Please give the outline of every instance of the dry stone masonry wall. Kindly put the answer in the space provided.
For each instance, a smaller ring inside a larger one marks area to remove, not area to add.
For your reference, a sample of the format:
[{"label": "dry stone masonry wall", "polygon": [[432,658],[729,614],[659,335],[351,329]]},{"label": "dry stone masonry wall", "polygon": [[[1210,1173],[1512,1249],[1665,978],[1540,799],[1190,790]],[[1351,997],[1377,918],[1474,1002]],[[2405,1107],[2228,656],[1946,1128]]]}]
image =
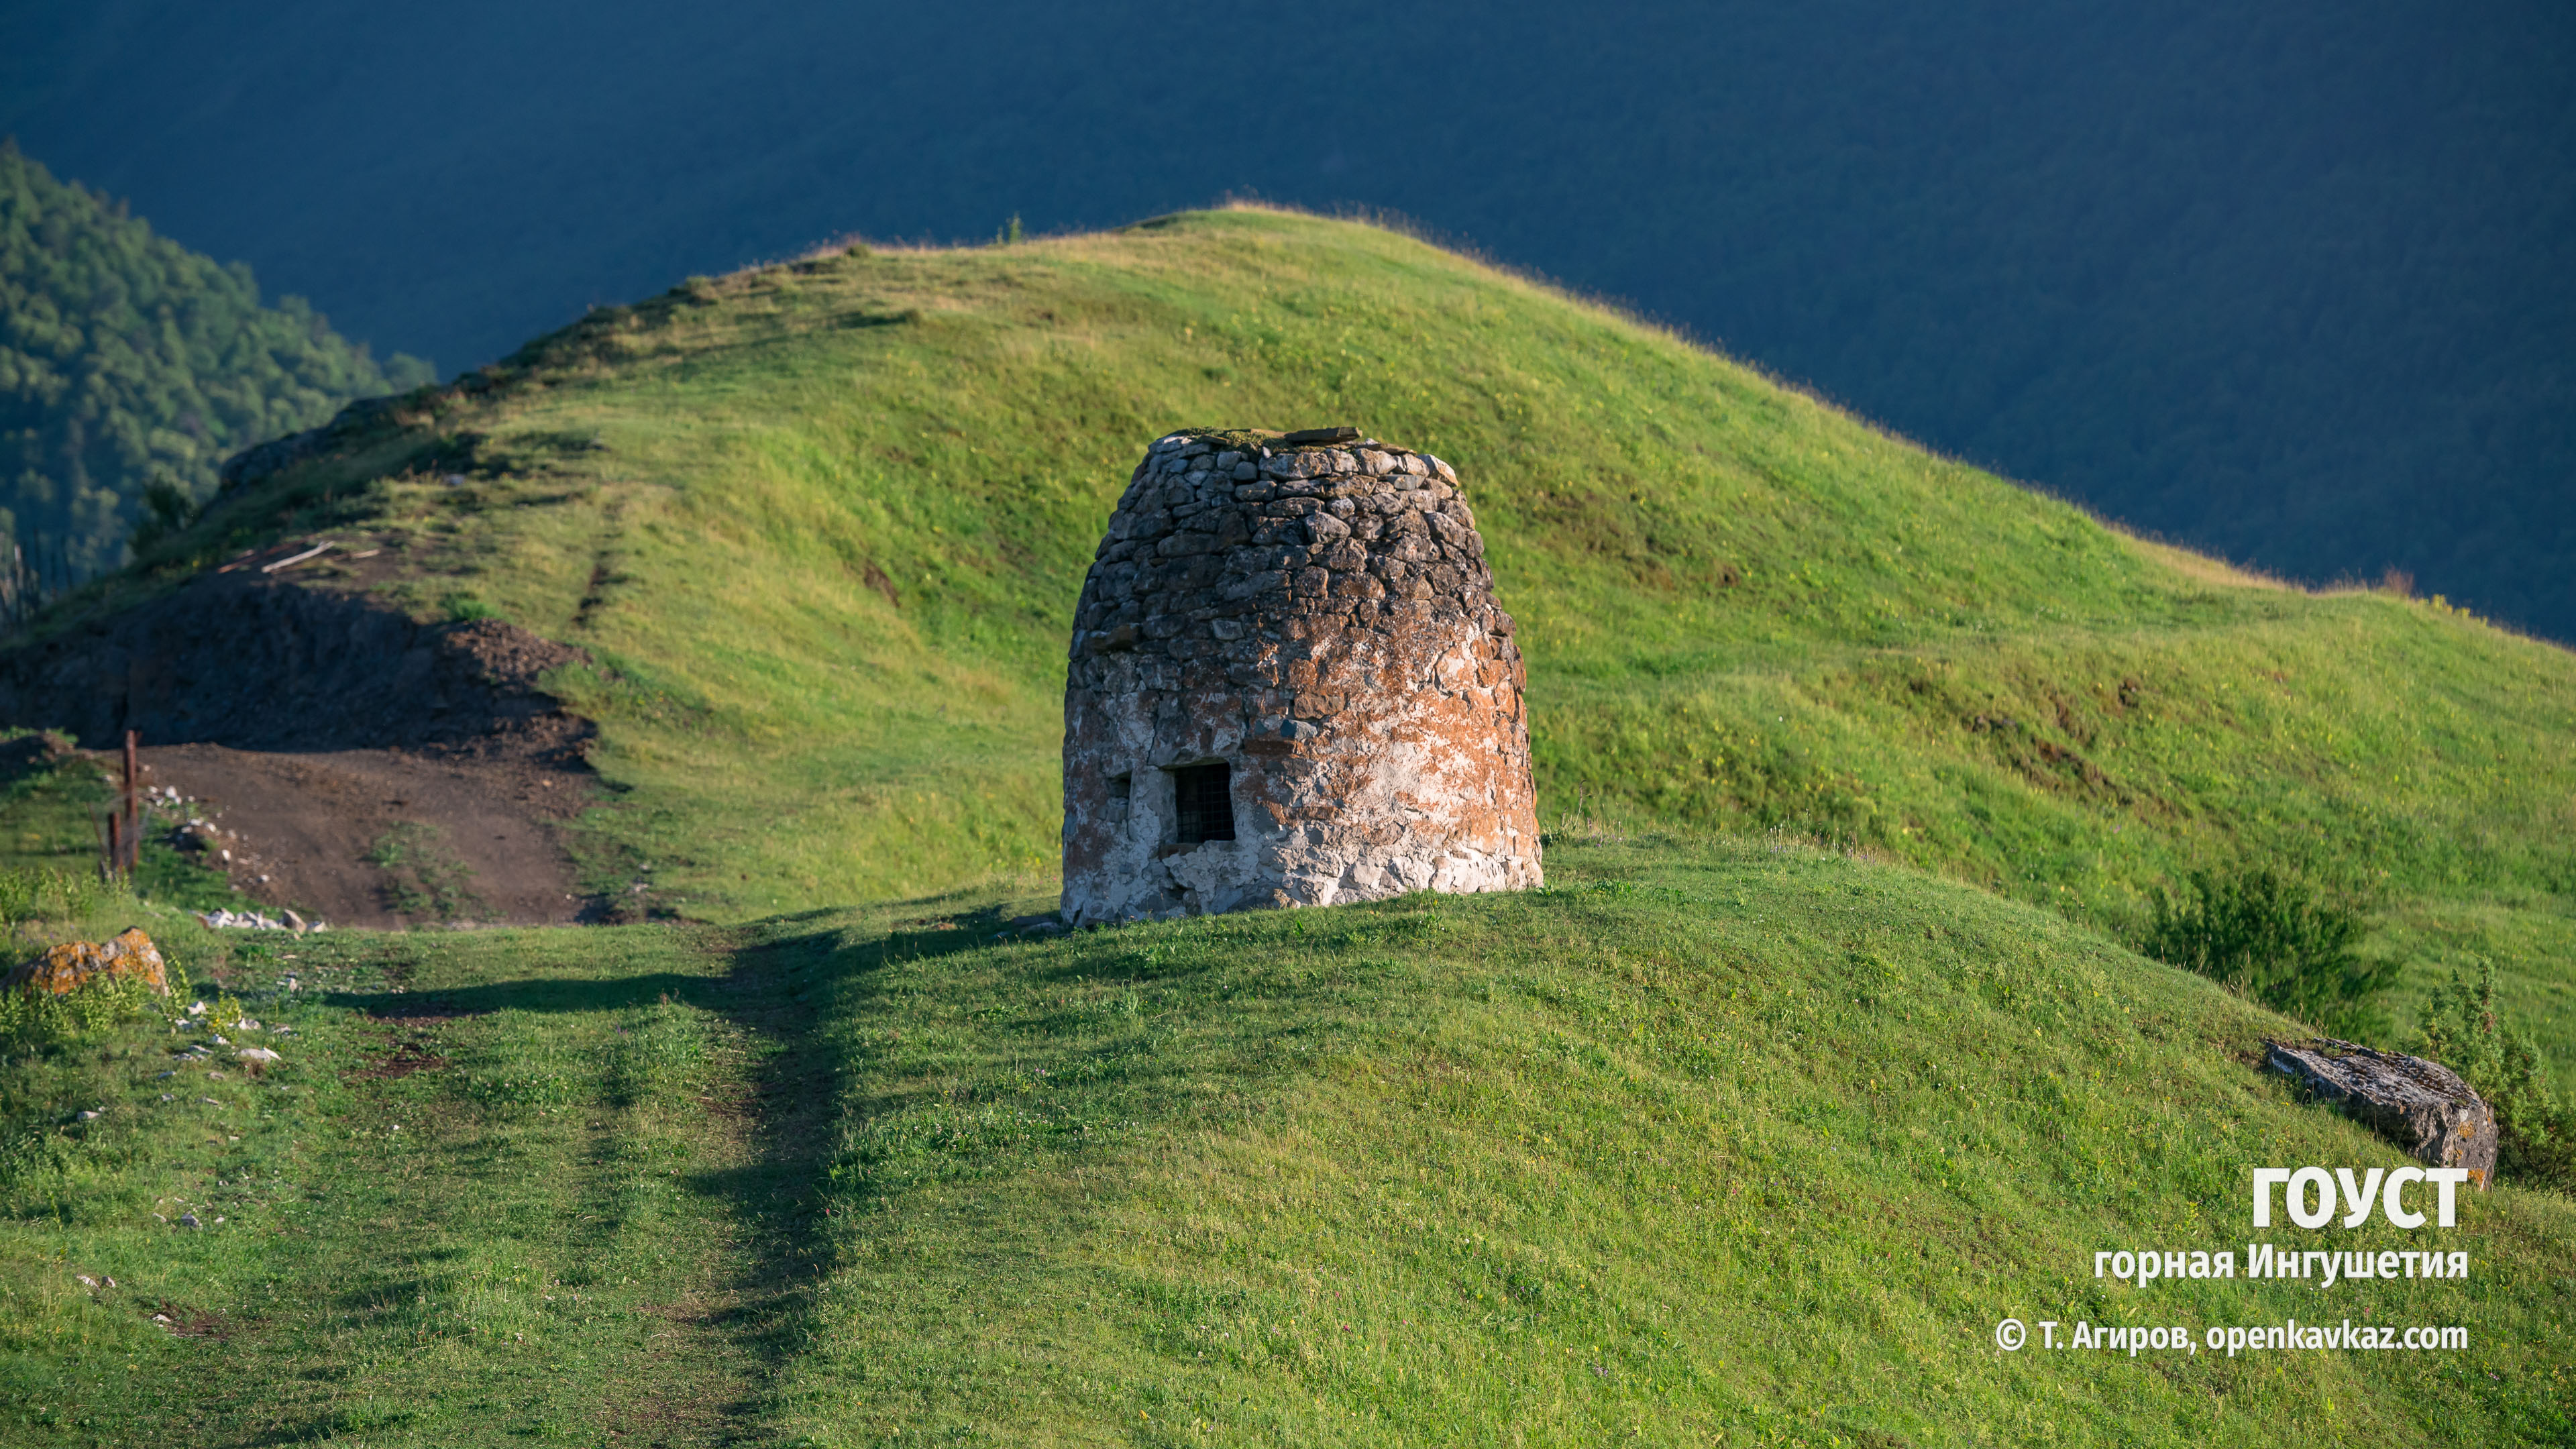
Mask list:
[{"label": "dry stone masonry wall", "polygon": [[1417,889],[1460,892],[1533,887],[1542,881],[1520,658],[1510,617],[1495,603],[1483,545],[1449,464],[1337,429],[1304,434],[1178,433],[1152,444],[1116,509],[1078,602],[1066,697],[1063,917],[1074,924],[1379,898]]}]

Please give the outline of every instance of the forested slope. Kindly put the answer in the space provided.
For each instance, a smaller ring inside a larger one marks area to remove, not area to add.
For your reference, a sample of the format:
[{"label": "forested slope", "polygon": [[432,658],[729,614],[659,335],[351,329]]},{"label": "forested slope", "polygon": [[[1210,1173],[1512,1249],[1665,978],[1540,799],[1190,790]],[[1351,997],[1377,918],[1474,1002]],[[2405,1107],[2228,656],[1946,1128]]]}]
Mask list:
[{"label": "forested slope", "polygon": [[299,296],[264,307],[247,265],[224,266],[155,234],[120,203],[53,176],[10,143],[0,143],[0,533],[13,535],[54,586],[122,564],[128,532],[146,515],[142,495],[158,481],[192,501],[212,493],[221,459],[253,443],[314,425],[351,399],[429,380],[428,364],[397,354],[386,369],[341,337]]}]

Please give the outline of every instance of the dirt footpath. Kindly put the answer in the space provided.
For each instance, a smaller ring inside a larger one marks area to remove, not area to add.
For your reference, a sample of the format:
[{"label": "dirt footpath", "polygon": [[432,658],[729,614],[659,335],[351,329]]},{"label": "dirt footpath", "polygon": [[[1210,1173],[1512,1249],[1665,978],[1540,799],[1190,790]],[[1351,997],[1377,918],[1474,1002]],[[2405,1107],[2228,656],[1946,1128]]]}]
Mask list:
[{"label": "dirt footpath", "polygon": [[392,748],[273,754],[190,743],[141,750],[147,784],[174,788],[198,803],[188,812],[214,826],[204,858],[224,868],[245,899],[345,926],[400,927],[455,921],[564,925],[596,914],[581,897],[560,826],[590,800],[589,775],[532,761],[426,755]]},{"label": "dirt footpath", "polygon": [[584,653],[494,618],[440,622],[417,620],[354,588],[312,587],[227,564],[121,610],[0,653],[0,723],[68,731],[83,748],[113,757],[130,729],[140,736],[147,786],[176,788],[211,830],[182,829],[176,843],[225,872],[244,900],[343,925],[386,927],[451,923],[549,924],[610,918],[613,903],[580,900],[564,826],[601,796],[586,753],[596,731],[543,687],[548,670],[588,663]]}]

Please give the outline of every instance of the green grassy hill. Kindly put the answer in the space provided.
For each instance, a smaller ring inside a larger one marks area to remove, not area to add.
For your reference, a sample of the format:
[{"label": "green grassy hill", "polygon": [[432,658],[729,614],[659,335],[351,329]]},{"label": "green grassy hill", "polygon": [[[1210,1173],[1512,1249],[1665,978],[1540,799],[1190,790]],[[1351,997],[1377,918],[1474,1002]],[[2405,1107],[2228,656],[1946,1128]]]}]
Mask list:
[{"label": "green grassy hill", "polygon": [[[2396,1165],[2396,1150],[2254,1069],[2261,1037],[2288,1024],[2049,913],[1900,868],[1760,844],[1709,848],[1562,847],[1550,891],[1218,918],[994,945],[995,901],[973,895],[784,919],[753,930],[672,926],[223,942],[155,921],[188,960],[224,968],[289,1060],[256,1080],[171,1061],[150,1025],[9,1068],[10,1149],[0,1183],[0,1418],[16,1444],[691,1444],[1856,1444],[2561,1443],[2574,1430],[2567,1327],[2576,1206],[2508,1184],[2468,1201],[2456,1229],[2249,1233],[2250,1164]],[[2471,1346],[2451,1353],[1998,1351],[2002,1317],[2074,1325],[2462,1325]],[[2091,1275],[2096,1251],[2242,1250],[2249,1235],[2307,1248],[2466,1251],[2468,1281],[2120,1283]]]},{"label": "green grassy hill", "polygon": [[[1860,1443],[2555,1442],[2568,1436],[2570,1204],[2507,1184],[2438,1236],[2475,1259],[2469,1282],[2113,1284],[2090,1275],[2096,1250],[2244,1247],[2252,1164],[2393,1165],[2395,1151],[2260,1074],[2258,1039],[2295,1026],[2119,945],[2147,890],[2193,865],[2272,861],[2376,903],[2371,950],[2406,961],[2413,991],[2474,954],[2503,968],[2509,1009],[2567,1051],[2576,659],[2421,601],[2294,592],[2116,534],[2078,512],[1937,459],[1654,331],[1381,230],[1240,210],[984,251],[821,256],[614,310],[340,435],[329,454],[247,487],[143,569],[81,599],[64,628],[258,541],[312,535],[385,550],[339,578],[429,615],[497,612],[598,659],[556,682],[601,727],[597,764],[621,792],[586,820],[587,867],[692,921],[590,931],[225,940],[115,901],[94,922],[140,912],[301,1038],[256,1081],[169,1067],[152,1025],[8,1064],[1,1402],[36,1442],[519,1441],[1089,1443]],[[1075,583],[1141,444],[1180,424],[1352,422],[1458,465],[1526,647],[1553,889],[996,942],[997,920],[1050,894],[1061,657]],[[2464,1323],[2468,1352],[2164,1358],[1994,1348],[2001,1316],[2121,1323]],[[227,1229],[176,1234],[158,1219],[183,1198]],[[2301,1245],[2399,1247],[2375,1224]]]},{"label": "green grassy hill", "polygon": [[1543,807],[1640,826],[1804,832],[2123,928],[2149,890],[2193,866],[2275,862],[2380,904],[2377,949],[2412,962],[2412,990],[2477,956],[2497,962],[2511,1006],[2576,1058],[2576,928],[2576,656],[2389,594],[2305,595],[2121,535],[2079,512],[1919,450],[1668,336],[1380,229],[1244,209],[1182,216],[1116,233],[981,250],[835,255],[684,287],[537,342],[502,368],[423,394],[328,457],[228,499],[160,565],[167,579],[291,530],[386,548],[402,565],[384,591],[420,613],[491,610],[607,662],[562,687],[602,728],[601,771],[631,794],[591,822],[599,874],[646,873],[666,906],[710,921],[1054,875],[1062,655],[1081,572],[1143,443],[1180,424],[1350,422],[1459,464],[1527,648]]}]

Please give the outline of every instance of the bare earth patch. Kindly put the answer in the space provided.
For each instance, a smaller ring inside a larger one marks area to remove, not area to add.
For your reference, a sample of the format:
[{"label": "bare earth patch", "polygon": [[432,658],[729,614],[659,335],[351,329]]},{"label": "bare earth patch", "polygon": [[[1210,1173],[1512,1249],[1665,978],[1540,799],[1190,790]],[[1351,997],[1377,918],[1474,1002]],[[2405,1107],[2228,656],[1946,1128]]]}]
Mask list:
[{"label": "bare earth patch", "polygon": [[[227,872],[246,898],[346,926],[397,927],[460,920],[537,924],[569,924],[583,915],[572,865],[559,836],[561,824],[590,800],[588,774],[530,758],[444,757],[394,749],[357,749],[310,753],[268,753],[189,743],[143,750],[151,783],[175,787],[239,845]],[[456,911],[442,910],[389,845],[408,836],[427,841],[448,858],[441,865],[460,877]]]},{"label": "bare earth patch", "polygon": [[136,731],[150,786],[177,788],[215,828],[201,855],[252,903],[345,925],[386,928],[456,923],[568,924],[586,916],[561,831],[596,795],[585,753],[594,731],[542,685],[546,671],[586,660],[584,653],[497,619],[423,622],[366,596],[216,569],[116,613],[0,654],[0,721],[65,730],[90,750],[114,752]]}]

